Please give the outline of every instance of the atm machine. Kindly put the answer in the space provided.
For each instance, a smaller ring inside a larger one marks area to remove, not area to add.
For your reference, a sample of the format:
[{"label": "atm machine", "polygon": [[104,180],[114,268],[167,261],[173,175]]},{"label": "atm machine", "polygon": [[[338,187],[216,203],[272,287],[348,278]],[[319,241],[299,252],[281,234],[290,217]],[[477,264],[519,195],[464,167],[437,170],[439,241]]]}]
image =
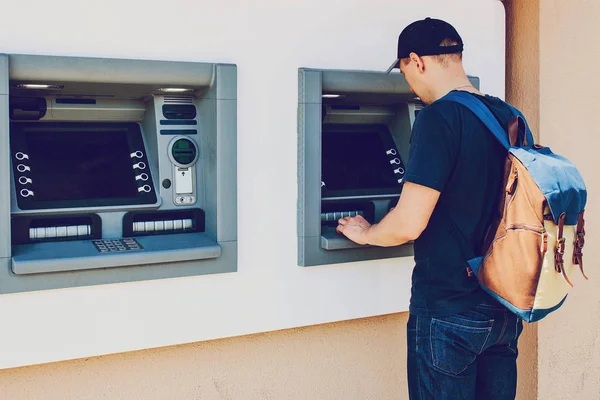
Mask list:
[{"label": "atm machine", "polygon": [[[402,75],[363,71],[325,70],[301,68],[299,74],[298,134],[298,265],[308,266],[409,256],[413,254],[412,243],[394,247],[380,247],[356,244],[336,232],[337,222],[342,217],[361,215],[371,223],[378,223],[396,204],[402,190],[403,180],[409,155],[411,130],[417,115],[424,105],[411,91]],[[478,77],[468,77],[475,86],[479,87]]]},{"label": "atm machine", "polygon": [[236,66],[223,64],[15,55],[2,55],[0,59],[0,158],[1,184],[0,219],[6,231],[0,240],[0,293],[14,292],[237,271],[236,182]]}]

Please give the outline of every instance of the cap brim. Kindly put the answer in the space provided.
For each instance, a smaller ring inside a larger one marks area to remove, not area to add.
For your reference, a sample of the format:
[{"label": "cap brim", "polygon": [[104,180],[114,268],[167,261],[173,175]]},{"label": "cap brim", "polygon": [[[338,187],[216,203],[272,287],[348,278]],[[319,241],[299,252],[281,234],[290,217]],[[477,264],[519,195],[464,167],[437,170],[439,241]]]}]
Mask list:
[{"label": "cap brim", "polygon": [[400,59],[396,59],[390,66],[386,71],[386,74],[389,74],[393,69],[398,68],[399,68],[399,65]]}]

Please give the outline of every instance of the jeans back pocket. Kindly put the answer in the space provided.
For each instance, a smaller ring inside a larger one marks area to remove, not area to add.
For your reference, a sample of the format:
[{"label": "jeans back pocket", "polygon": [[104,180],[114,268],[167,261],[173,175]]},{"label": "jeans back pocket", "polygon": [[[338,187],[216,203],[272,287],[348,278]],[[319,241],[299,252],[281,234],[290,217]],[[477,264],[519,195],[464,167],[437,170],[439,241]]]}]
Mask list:
[{"label": "jeans back pocket", "polygon": [[432,318],[430,329],[431,357],[433,365],[440,370],[449,374],[458,375],[465,371],[468,367],[484,349],[490,335],[494,321],[493,319],[481,320],[475,320],[457,315],[437,318]]}]

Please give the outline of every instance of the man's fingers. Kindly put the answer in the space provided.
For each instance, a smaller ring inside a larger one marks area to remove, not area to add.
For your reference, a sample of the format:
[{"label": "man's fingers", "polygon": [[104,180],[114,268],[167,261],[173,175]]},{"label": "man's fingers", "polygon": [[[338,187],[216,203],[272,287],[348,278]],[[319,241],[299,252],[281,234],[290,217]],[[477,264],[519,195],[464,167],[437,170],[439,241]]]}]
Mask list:
[{"label": "man's fingers", "polygon": [[338,221],[338,226],[336,227],[336,231],[339,233],[343,233],[344,229],[349,222],[351,218],[349,217],[343,217],[345,218],[340,218]]},{"label": "man's fingers", "polygon": [[343,217],[345,218],[341,218],[338,220],[338,224],[342,225],[346,225],[351,218],[349,217]]}]

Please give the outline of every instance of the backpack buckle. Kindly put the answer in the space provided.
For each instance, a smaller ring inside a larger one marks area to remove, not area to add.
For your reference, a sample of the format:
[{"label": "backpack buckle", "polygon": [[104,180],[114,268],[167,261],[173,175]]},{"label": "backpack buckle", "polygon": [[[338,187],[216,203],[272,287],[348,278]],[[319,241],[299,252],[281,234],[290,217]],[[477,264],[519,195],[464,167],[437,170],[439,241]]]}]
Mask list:
[{"label": "backpack buckle", "polygon": [[584,210],[578,215],[578,221],[575,241],[574,242],[573,257],[572,259],[574,264],[579,266],[580,271],[585,279],[588,280],[588,278],[584,272],[583,267],[583,252],[582,250],[585,243],[585,235],[584,220],[583,216],[584,214]]},{"label": "backpack buckle", "polygon": [[555,247],[555,268],[557,272],[561,273],[564,265],[564,259],[565,241],[566,241],[564,237],[562,237],[557,240]]},{"label": "backpack buckle", "polygon": [[576,249],[581,249],[584,247],[585,241],[584,236],[585,238],[585,233],[583,232],[579,233],[578,233],[576,237],[575,242],[574,244]]}]

